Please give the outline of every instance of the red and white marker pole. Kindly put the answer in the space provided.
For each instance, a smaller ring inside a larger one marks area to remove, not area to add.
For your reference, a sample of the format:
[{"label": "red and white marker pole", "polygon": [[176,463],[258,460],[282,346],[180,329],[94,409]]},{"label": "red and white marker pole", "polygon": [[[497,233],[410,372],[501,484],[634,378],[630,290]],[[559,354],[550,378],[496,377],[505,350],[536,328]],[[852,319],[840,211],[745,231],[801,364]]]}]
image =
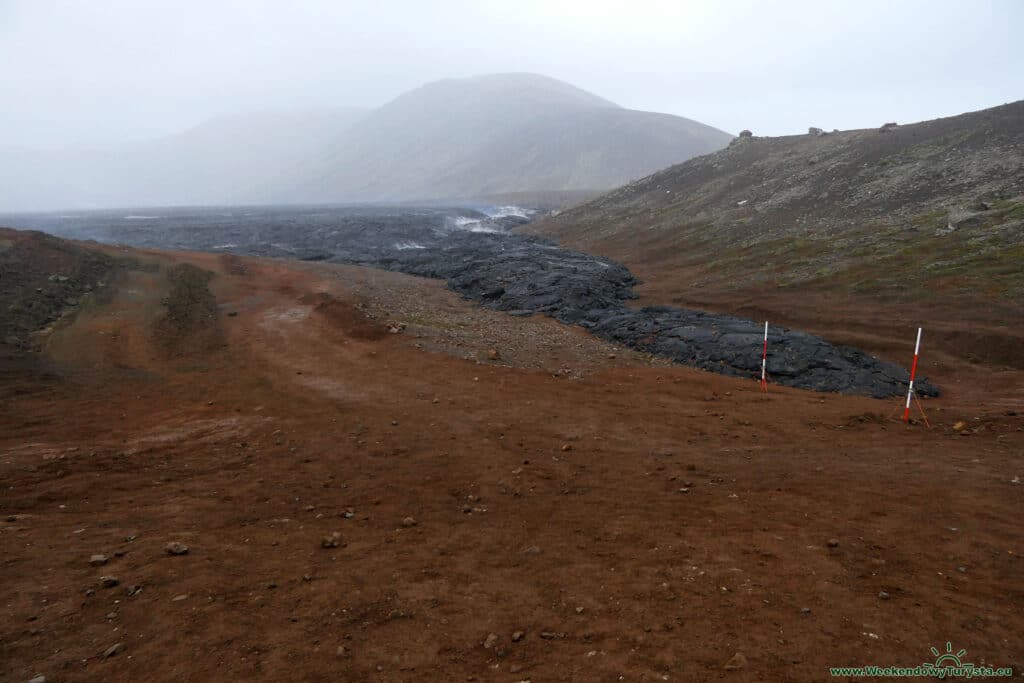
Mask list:
[{"label": "red and white marker pole", "polygon": [[762,390],[767,391],[766,370],[767,345],[768,343],[768,320],[765,323],[764,335],[761,378],[760,383]]},{"label": "red and white marker pole", "polygon": [[908,423],[909,419],[910,408],[919,355],[919,351],[922,332],[922,328],[918,329],[913,362],[910,375],[910,379],[904,413],[903,414],[903,421]]}]

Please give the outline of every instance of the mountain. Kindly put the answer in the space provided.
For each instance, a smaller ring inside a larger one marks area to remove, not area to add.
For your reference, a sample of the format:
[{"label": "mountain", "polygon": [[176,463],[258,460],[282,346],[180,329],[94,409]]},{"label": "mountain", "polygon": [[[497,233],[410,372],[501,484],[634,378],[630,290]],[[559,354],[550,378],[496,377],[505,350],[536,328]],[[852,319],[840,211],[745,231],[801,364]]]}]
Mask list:
[{"label": "mountain", "polygon": [[234,201],[258,187],[276,187],[366,113],[359,109],[337,109],[290,112],[267,112],[219,117],[183,132],[154,140],[120,145],[107,148],[58,151],[0,147],[0,207],[10,210],[216,204]]},{"label": "mountain", "polygon": [[733,136],[709,126],[677,116],[629,110],[563,82],[535,74],[498,74],[471,78],[438,81],[409,92],[388,103],[346,131],[327,154],[285,198],[312,201],[373,201],[466,199],[513,193],[606,190],[665,166],[724,147]]},{"label": "mountain", "polygon": [[293,203],[485,200],[496,196],[543,197],[588,197],[668,165],[721,148],[731,140],[730,134],[678,116],[629,110],[566,83],[533,74],[504,74],[434,82],[406,93],[376,109],[238,115],[212,120],[185,132],[157,140],[94,150],[52,151],[0,148],[0,208],[8,211],[54,208]]}]

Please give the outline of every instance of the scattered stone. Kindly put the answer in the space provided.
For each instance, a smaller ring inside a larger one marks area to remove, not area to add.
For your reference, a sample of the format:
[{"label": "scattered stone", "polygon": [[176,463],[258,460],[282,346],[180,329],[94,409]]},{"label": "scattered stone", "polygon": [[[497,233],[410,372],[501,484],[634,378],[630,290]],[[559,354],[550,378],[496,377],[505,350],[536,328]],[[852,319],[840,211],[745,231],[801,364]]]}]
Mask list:
[{"label": "scattered stone", "polygon": [[838,540],[833,538],[828,540],[827,545],[830,548],[835,548],[839,547],[840,544]]},{"label": "scattered stone", "polygon": [[108,563],[109,559],[106,555],[100,554],[95,554],[90,557],[90,564],[93,566],[102,566]]},{"label": "scattered stone", "polygon": [[126,590],[126,595],[129,597],[133,597],[138,594],[142,591],[142,586],[138,585],[130,585]]},{"label": "scattered stone", "polygon": [[966,429],[968,425],[965,421],[958,421],[953,425],[953,429],[958,432],[960,432]]},{"label": "scattered stone", "polygon": [[122,651],[123,647],[123,643],[116,643],[105,650],[103,654],[104,658],[109,658],[118,655]]},{"label": "scattered stone", "polygon": [[320,545],[324,548],[337,548],[341,543],[341,536],[339,532],[335,532],[328,536],[323,538]]},{"label": "scattered stone", "polygon": [[102,587],[107,588],[111,588],[115,587],[119,585],[119,581],[116,577],[110,576],[102,576],[100,579],[100,583]]},{"label": "scattered stone", "polygon": [[966,573],[967,571],[967,567],[962,565],[956,567],[957,571],[961,573]]},{"label": "scattered stone", "polygon": [[343,645],[339,645],[336,650],[336,658],[346,658],[349,654],[349,650]]},{"label": "scattered stone", "polygon": [[416,526],[417,522],[414,518],[410,516],[411,517],[405,517],[402,521],[402,526],[407,528]]},{"label": "scattered stone", "polygon": [[753,134],[749,129],[745,129],[741,131],[740,130],[739,137],[742,138],[750,138],[754,135]]},{"label": "scattered stone", "polygon": [[47,679],[44,675],[39,675],[30,679],[28,683],[46,683]]},{"label": "scattered stone", "polygon": [[801,614],[809,614],[812,612],[811,608],[807,607],[803,607],[800,611]]},{"label": "scattered stone", "polygon": [[566,443],[561,446],[561,451],[566,452],[573,450],[573,446],[568,443]]},{"label": "scattered stone", "polygon": [[888,592],[884,591],[880,591],[878,594],[878,598],[882,600],[888,600],[890,599],[890,595]]},{"label": "scattered stone", "polygon": [[486,649],[493,649],[498,642],[499,638],[495,633],[490,633],[486,638],[482,645]]},{"label": "scattered stone", "polygon": [[304,574],[301,579],[305,582],[309,582],[313,580],[313,579],[312,575],[308,574]]},{"label": "scattered stone", "polygon": [[492,361],[496,361],[501,359],[501,353],[496,349],[492,349],[488,351],[488,359]]},{"label": "scattered stone", "polygon": [[512,642],[516,642],[517,643],[521,641],[525,635],[524,631],[518,630],[514,631],[511,637]]},{"label": "scattered stone", "polygon": [[189,551],[189,547],[180,542],[171,542],[166,545],[165,548],[166,553],[173,556],[179,556],[187,554]]},{"label": "scattered stone", "polygon": [[723,667],[724,670],[736,670],[743,669],[747,663],[747,658],[741,653],[737,652]]},{"label": "scattered stone", "polygon": [[5,518],[7,522],[14,522],[18,521],[18,519],[17,515],[9,515]]},{"label": "scattered stone", "polygon": [[91,597],[95,595],[95,590],[91,588],[85,590],[85,596],[87,597]]},{"label": "scattered stone", "polygon": [[524,549],[525,554],[533,555],[537,555],[541,553],[541,549],[536,545],[532,545]]},{"label": "scattered stone", "polygon": [[180,602],[188,599],[188,594],[180,594],[171,599],[174,602]]}]

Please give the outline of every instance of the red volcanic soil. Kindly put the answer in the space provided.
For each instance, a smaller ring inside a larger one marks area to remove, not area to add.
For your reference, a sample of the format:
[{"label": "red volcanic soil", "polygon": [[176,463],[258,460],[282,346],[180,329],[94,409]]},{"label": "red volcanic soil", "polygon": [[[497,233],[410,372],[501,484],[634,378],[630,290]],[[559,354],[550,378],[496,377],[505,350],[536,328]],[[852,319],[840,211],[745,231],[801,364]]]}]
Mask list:
[{"label": "red volcanic soil", "polygon": [[[948,641],[975,665],[1024,667],[1024,413],[1019,372],[975,364],[966,375],[934,367],[934,381],[960,387],[925,405],[932,427],[897,422],[899,403],[774,388],[765,396],[754,383],[651,362],[548,320],[511,318],[461,301],[436,282],[357,268],[102,248],[137,261],[41,336],[0,383],[0,608],[0,679],[63,681],[828,681],[830,666],[921,664]],[[186,554],[169,554],[171,542],[187,545]]]}]

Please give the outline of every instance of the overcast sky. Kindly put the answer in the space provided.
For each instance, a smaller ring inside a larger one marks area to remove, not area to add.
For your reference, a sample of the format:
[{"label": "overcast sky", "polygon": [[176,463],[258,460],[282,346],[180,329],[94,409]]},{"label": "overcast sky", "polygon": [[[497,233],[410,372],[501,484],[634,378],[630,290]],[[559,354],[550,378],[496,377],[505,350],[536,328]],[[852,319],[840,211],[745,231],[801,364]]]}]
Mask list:
[{"label": "overcast sky", "polygon": [[214,115],[254,110],[379,105],[408,89],[433,80],[493,72],[532,71],[562,79],[628,107],[683,115],[735,133],[744,128],[767,135],[803,132],[812,125],[828,129],[878,126],[887,121],[909,122],[993,106],[1024,97],[1024,0],[771,1],[517,0],[487,2],[464,0],[277,0],[0,0],[0,143],[57,146],[142,138],[179,131]]}]

